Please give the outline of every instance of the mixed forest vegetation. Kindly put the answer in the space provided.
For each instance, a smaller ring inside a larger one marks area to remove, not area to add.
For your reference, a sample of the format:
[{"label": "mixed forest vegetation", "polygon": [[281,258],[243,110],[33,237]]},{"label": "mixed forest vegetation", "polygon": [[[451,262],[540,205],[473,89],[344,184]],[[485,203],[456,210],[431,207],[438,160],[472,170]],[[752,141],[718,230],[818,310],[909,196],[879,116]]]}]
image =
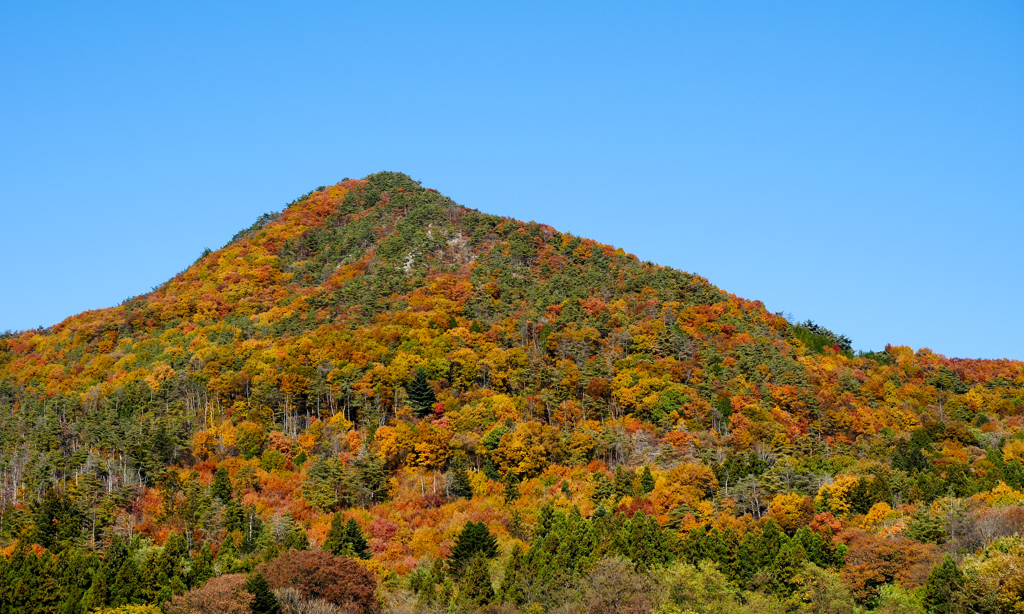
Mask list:
[{"label": "mixed forest vegetation", "polygon": [[962,360],[904,347],[854,354],[849,340],[811,322],[797,323],[719,289],[701,277],[647,262],[596,241],[468,209],[398,173],[381,173],[315,190],[251,226],[153,291],[112,308],[80,313],[53,327],[0,336],[0,612],[661,612],[1024,612],[1024,362],[1006,360]]}]

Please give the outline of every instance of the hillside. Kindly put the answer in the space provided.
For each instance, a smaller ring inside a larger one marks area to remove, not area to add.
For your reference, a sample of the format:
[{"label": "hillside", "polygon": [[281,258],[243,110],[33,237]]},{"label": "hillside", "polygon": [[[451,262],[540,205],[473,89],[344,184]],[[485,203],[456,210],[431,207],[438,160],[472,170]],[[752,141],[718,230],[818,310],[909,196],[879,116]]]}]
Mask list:
[{"label": "hillside", "polygon": [[[811,323],[797,324],[691,274],[647,262],[605,244],[464,207],[396,172],[319,188],[259,221],[151,292],[108,309],[84,312],[48,329],[6,334],[0,341],[0,546],[8,546],[0,571],[11,583],[33,564],[43,578],[81,570],[54,600],[76,611],[135,603],[159,604],[209,579],[273,564],[279,552],[307,547],[355,557],[365,536],[365,559],[387,608],[494,607],[553,610],[573,585],[582,608],[594,611],[595,573],[616,574],[616,582],[655,582],[662,588],[699,576],[729,585],[717,598],[736,608],[810,607],[812,587],[825,582],[852,605],[906,611],[917,597],[936,607],[930,576],[964,572],[960,592],[990,608],[1024,607],[1024,589],[1001,577],[1024,561],[1024,509],[1024,362],[955,359],[904,347],[854,355],[848,339]],[[458,559],[457,535],[478,520],[495,539],[494,562],[463,575],[438,563]],[[691,586],[647,607],[711,608]],[[19,599],[44,586],[0,593],[14,612]],[[355,521],[343,545],[329,527],[349,518]],[[140,570],[134,585],[126,579],[128,560]]]}]

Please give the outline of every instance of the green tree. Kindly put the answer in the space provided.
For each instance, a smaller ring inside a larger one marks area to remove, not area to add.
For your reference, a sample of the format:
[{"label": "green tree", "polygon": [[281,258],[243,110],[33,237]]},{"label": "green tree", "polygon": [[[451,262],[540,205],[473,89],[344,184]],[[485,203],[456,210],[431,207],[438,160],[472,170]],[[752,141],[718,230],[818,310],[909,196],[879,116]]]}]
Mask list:
[{"label": "green tree", "polygon": [[487,559],[480,553],[472,557],[460,582],[460,594],[468,603],[477,608],[492,602],[495,596],[488,568]]},{"label": "green tree", "polygon": [[253,614],[278,614],[281,610],[280,604],[272,591],[269,583],[263,575],[257,572],[249,577],[246,582],[245,587],[246,591],[254,596],[250,604],[250,609]]},{"label": "green tree", "polygon": [[323,550],[330,552],[335,555],[339,555],[343,552],[346,541],[346,533],[344,521],[340,512],[336,512],[332,518],[331,524],[325,540],[323,544]]},{"label": "green tree", "polygon": [[941,562],[933,569],[928,578],[925,588],[925,604],[929,612],[941,614],[948,614],[954,611],[955,599],[962,589],[964,581],[964,576],[950,555],[946,554]]},{"label": "green tree", "polygon": [[426,373],[423,368],[418,368],[413,377],[406,386],[406,391],[411,405],[415,411],[417,416],[424,416],[431,412],[436,401],[436,396],[433,389],[427,380]]},{"label": "green tree", "polygon": [[233,498],[233,491],[228,471],[226,467],[219,467],[215,473],[214,480],[210,491],[213,498],[218,499],[225,504]]},{"label": "green tree", "polygon": [[484,523],[469,521],[464,527],[456,539],[448,559],[449,568],[454,572],[460,572],[473,557],[477,555],[487,558],[494,558],[498,552],[496,538],[491,534]]},{"label": "green tree", "polygon": [[644,468],[640,480],[641,489],[646,494],[651,493],[655,487],[655,481],[649,466],[644,466]]},{"label": "green tree", "polygon": [[355,556],[357,556],[362,559],[369,559],[371,554],[368,548],[368,544],[364,534],[360,527],[354,518],[349,518],[345,528],[345,541]]}]

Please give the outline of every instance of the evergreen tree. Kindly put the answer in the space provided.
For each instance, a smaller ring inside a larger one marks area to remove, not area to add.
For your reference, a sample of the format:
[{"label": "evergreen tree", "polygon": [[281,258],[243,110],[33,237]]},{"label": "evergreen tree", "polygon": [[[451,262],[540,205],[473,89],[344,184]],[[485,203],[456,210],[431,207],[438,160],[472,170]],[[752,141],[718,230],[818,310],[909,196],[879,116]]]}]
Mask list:
[{"label": "evergreen tree", "polygon": [[941,563],[934,568],[929,576],[925,587],[924,600],[929,612],[941,614],[948,614],[954,611],[955,598],[963,587],[964,577],[951,556],[946,554]]},{"label": "evergreen tree", "polygon": [[350,518],[347,523],[345,529],[345,542],[349,547],[354,555],[362,559],[369,559],[371,555],[369,550],[367,541],[361,529],[354,518]]},{"label": "evergreen tree", "polygon": [[410,404],[415,411],[416,415],[421,417],[431,412],[436,401],[436,397],[433,389],[427,380],[426,373],[423,368],[418,368],[413,377],[406,386],[406,390]]},{"label": "evergreen tree", "polygon": [[263,575],[257,572],[246,580],[245,588],[253,597],[250,606],[252,614],[277,614],[281,611],[281,607],[276,597],[272,591],[269,583]]},{"label": "evergreen tree", "polygon": [[938,515],[932,513],[928,506],[921,505],[917,511],[913,514],[907,523],[907,528],[904,533],[907,537],[923,543],[940,543],[946,535],[943,519]]},{"label": "evergreen tree", "polygon": [[324,551],[328,551],[335,555],[339,555],[343,552],[346,542],[346,528],[340,512],[336,512],[332,519],[330,527],[322,547]]},{"label": "evergreen tree", "polygon": [[77,541],[81,534],[84,517],[81,511],[68,495],[59,493],[52,489],[47,492],[39,503],[35,503],[31,506],[35,529],[32,539],[37,543],[47,549],[58,551],[73,545]]},{"label": "evergreen tree", "polygon": [[467,498],[472,498],[473,494],[469,473],[466,469],[465,456],[460,452],[455,454],[452,463],[452,476],[453,480],[452,487],[452,494],[458,497]]},{"label": "evergreen tree", "polygon": [[644,493],[647,494],[651,493],[655,487],[655,481],[649,466],[645,466],[642,473],[640,481],[641,488]]},{"label": "evergreen tree", "polygon": [[520,605],[525,602],[526,572],[523,560],[523,551],[519,543],[514,543],[509,560],[506,566],[498,597],[501,603]]},{"label": "evergreen tree", "polygon": [[229,533],[235,531],[242,531],[245,525],[245,514],[243,509],[239,500],[233,498],[227,501],[224,513],[224,527]]},{"label": "evergreen tree", "polygon": [[460,582],[460,596],[475,608],[479,608],[493,601],[495,596],[486,558],[481,553],[472,557]]},{"label": "evergreen tree", "polygon": [[226,467],[219,467],[215,473],[214,480],[210,491],[212,498],[219,499],[222,503],[227,504],[232,499],[233,495],[232,487],[228,471]]},{"label": "evergreen tree", "polygon": [[304,550],[308,550],[310,546],[307,533],[300,525],[296,523],[290,528],[286,534],[282,544],[284,549]]},{"label": "evergreen tree", "polygon": [[497,542],[484,523],[469,521],[456,539],[448,559],[449,568],[455,572],[460,572],[471,559],[477,555],[487,558],[494,558],[497,554]]},{"label": "evergreen tree", "polygon": [[213,576],[213,567],[214,557],[209,541],[203,544],[198,554],[194,559],[189,576],[189,584],[192,588],[201,586]]},{"label": "evergreen tree", "polygon": [[594,474],[593,480],[594,486],[591,498],[596,505],[607,500],[613,496],[615,491],[614,486],[603,471],[599,471]]},{"label": "evergreen tree", "polygon": [[356,478],[360,484],[362,492],[366,495],[365,505],[371,505],[385,501],[390,497],[390,479],[385,467],[385,461],[375,452],[364,447],[358,458],[354,462]]},{"label": "evergreen tree", "polygon": [[628,496],[634,496],[634,477],[631,472],[626,470],[621,464],[615,467],[614,476],[614,491],[617,499]]}]

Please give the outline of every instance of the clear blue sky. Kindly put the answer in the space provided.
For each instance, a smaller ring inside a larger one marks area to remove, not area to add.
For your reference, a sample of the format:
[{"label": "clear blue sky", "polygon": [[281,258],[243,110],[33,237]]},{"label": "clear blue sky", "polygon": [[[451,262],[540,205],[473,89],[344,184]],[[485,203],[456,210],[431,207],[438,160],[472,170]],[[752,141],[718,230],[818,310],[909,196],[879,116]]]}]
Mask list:
[{"label": "clear blue sky", "polygon": [[382,170],[402,171],[469,207],[529,220],[623,247],[641,258],[698,273],[725,289],[852,337],[856,349],[879,349],[888,343],[930,348],[950,356],[1024,358],[1024,6],[1017,2],[523,3],[279,3],[48,3],[0,3],[0,330],[51,325],[80,310],[109,306],[154,287],[258,217],[317,186]]}]

